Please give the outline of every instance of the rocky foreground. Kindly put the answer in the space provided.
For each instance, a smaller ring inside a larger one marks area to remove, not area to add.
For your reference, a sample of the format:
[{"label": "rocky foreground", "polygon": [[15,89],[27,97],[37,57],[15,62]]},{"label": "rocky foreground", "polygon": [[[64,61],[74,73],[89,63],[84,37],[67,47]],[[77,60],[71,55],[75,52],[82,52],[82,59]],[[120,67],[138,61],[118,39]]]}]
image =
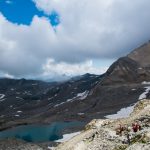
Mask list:
[{"label": "rocky foreground", "polygon": [[[103,119],[94,120],[88,124],[85,128],[85,130],[81,132],[82,133],[74,137],[70,140],[66,142],[59,145],[55,148],[52,149],[57,150],[150,150],[150,100],[146,99],[148,100],[142,100],[137,103],[133,111],[128,118],[118,119],[115,120],[111,119]],[[123,126],[128,126],[132,130],[128,131],[128,132],[130,136],[130,146],[127,140],[127,136],[125,130],[121,135],[117,135],[116,132],[116,127],[120,124]],[[131,126],[133,122],[137,122],[142,126],[141,130],[135,133],[133,132]]]}]

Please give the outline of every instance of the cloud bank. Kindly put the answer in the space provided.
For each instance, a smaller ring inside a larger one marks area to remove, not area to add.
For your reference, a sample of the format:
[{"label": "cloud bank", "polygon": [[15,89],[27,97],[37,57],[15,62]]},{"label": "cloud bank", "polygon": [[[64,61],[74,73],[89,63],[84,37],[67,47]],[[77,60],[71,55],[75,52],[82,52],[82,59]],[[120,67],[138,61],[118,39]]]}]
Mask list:
[{"label": "cloud bank", "polygon": [[98,68],[93,65],[94,60],[115,59],[126,54],[133,49],[141,44],[142,44],[150,39],[150,32],[149,28],[150,24],[150,1],[148,0],[108,0],[97,0],[93,1],[89,0],[81,0],[80,2],[76,0],[33,0],[37,8],[43,11],[48,15],[53,11],[55,11],[59,14],[60,24],[55,27],[51,26],[49,19],[45,17],[34,16],[30,25],[20,25],[9,22],[2,13],[0,16],[0,71],[13,76],[23,76],[50,75],[58,73],[75,75],[90,72],[102,73],[106,69],[106,65]]}]

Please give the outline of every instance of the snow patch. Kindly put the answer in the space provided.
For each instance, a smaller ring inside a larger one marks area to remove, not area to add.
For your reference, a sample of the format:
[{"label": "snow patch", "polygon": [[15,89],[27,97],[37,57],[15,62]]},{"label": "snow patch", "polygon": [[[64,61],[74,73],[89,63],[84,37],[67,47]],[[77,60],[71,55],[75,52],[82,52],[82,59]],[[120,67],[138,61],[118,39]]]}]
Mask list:
[{"label": "snow patch", "polygon": [[66,102],[70,102],[73,101],[75,97],[71,99],[66,100],[68,101]]},{"label": "snow patch", "polygon": [[80,97],[81,100],[83,100],[88,96],[89,92],[90,91],[86,91],[83,96]]},{"label": "snow patch", "polygon": [[54,147],[52,147],[48,146],[48,149],[50,150],[54,150]]},{"label": "snow patch", "polygon": [[136,91],[136,89],[132,89],[132,91]]},{"label": "snow patch", "polygon": [[150,82],[144,81],[141,83],[145,85],[150,85]]},{"label": "snow patch", "polygon": [[74,132],[76,133],[64,134],[62,139],[57,140],[54,142],[61,142],[59,143],[65,142],[69,140],[75,136],[81,133],[82,132]]},{"label": "snow patch", "polygon": [[17,111],[17,113],[22,113],[22,111]]},{"label": "snow patch", "polygon": [[150,86],[144,88],[146,89],[144,93],[143,93],[139,96],[139,100],[146,99],[147,98],[147,94],[150,92]]},{"label": "snow patch", "polygon": [[47,99],[50,100],[54,98],[55,97],[52,97],[50,98]]},{"label": "snow patch", "polygon": [[57,107],[64,104],[66,102],[61,102],[63,103],[57,104],[53,107]]},{"label": "snow patch", "polygon": [[0,94],[0,99],[2,99],[6,96],[4,94]]},{"label": "snow patch", "polygon": [[72,102],[77,99],[82,100],[83,100],[88,96],[89,92],[90,91],[86,91],[84,92],[76,94],[78,95],[70,99],[67,99],[66,102],[63,102],[59,104],[57,104],[53,107],[57,107],[64,104],[65,103]]},{"label": "snow patch", "polygon": [[[132,106],[128,106],[130,107],[122,108],[119,112],[118,110],[117,114],[114,114],[105,116],[106,118],[111,119],[116,119],[129,117],[129,116],[133,111],[135,104]],[[147,95],[150,91],[150,86],[144,87],[146,90],[145,89],[145,93],[144,91],[139,97],[139,100],[146,99],[147,97]],[[143,82],[141,83],[143,84],[148,84],[150,83],[145,81]]]},{"label": "snow patch", "polygon": [[85,91],[85,92],[77,94],[77,98],[78,96],[80,100],[81,100],[85,99],[88,95],[89,91]]},{"label": "snow patch", "polygon": [[24,99],[20,97],[16,97],[16,99],[24,100]]},{"label": "snow patch", "polygon": [[120,109],[120,111],[119,111],[115,114],[105,116],[106,118],[111,119],[116,119],[129,117],[129,116],[133,111],[135,104],[132,106],[131,106],[124,108]]}]

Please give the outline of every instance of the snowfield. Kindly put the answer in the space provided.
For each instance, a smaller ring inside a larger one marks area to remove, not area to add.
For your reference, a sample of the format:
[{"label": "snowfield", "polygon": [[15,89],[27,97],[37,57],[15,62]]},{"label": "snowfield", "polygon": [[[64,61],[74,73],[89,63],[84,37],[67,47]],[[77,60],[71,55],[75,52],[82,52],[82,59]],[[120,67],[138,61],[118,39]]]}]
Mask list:
[{"label": "snowfield", "polygon": [[133,110],[135,105],[131,106],[128,107],[124,108],[123,108],[115,114],[105,116],[106,118],[111,119],[116,119],[129,117],[130,113],[132,113]]},{"label": "snowfield", "polygon": [[6,99],[4,97],[6,96],[4,94],[0,94],[0,102],[4,101]]},{"label": "snowfield", "polygon": [[[116,119],[129,117],[129,116],[133,111],[135,104],[132,104],[134,105],[124,108],[123,108],[120,110],[115,114],[105,116],[106,118],[111,119]],[[144,92],[139,96],[139,100],[146,99],[147,97],[147,95],[150,91],[150,86],[146,86],[148,87],[143,87],[145,88],[145,92]],[[147,84],[145,85],[150,84],[150,82],[144,82],[146,81],[142,82],[142,84]]]},{"label": "snowfield", "polygon": [[74,132],[76,133],[64,134],[62,139],[57,140],[54,142],[61,142],[59,143],[65,142],[69,140],[73,137],[81,133],[82,132]]},{"label": "snowfield", "polygon": [[144,88],[146,89],[144,93],[143,93],[139,96],[139,100],[146,99],[147,95],[150,91],[150,86],[148,86]]},{"label": "snowfield", "polygon": [[66,102],[61,102],[63,103],[57,104],[53,107],[57,107],[64,104]]},{"label": "snowfield", "polygon": [[82,100],[86,98],[88,96],[89,92],[90,91],[85,91],[85,92],[77,94],[77,98],[78,96],[80,100]]},{"label": "snowfield", "polygon": [[72,102],[77,99],[82,100],[83,100],[88,96],[89,92],[90,91],[84,91],[86,92],[79,93],[74,97],[70,99],[67,99],[66,102],[63,102],[59,104],[57,104],[53,107],[58,107],[59,106],[69,102]]},{"label": "snowfield", "polygon": [[142,84],[146,85],[150,85],[150,82],[143,81]]},{"label": "snowfield", "polygon": [[22,113],[22,111],[17,111],[17,113]]}]

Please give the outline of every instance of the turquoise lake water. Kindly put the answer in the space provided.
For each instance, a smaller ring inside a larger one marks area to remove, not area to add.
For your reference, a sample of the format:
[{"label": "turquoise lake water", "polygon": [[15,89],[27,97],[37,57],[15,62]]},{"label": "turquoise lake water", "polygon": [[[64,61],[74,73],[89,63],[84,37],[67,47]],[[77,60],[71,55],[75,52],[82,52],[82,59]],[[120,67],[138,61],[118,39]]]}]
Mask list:
[{"label": "turquoise lake water", "polygon": [[54,141],[62,138],[62,132],[65,128],[66,129],[74,127],[79,127],[83,125],[85,123],[79,122],[57,122],[50,125],[30,125],[20,126],[3,131],[0,132],[0,139],[9,138],[17,138],[22,139],[29,142],[39,142]]}]

